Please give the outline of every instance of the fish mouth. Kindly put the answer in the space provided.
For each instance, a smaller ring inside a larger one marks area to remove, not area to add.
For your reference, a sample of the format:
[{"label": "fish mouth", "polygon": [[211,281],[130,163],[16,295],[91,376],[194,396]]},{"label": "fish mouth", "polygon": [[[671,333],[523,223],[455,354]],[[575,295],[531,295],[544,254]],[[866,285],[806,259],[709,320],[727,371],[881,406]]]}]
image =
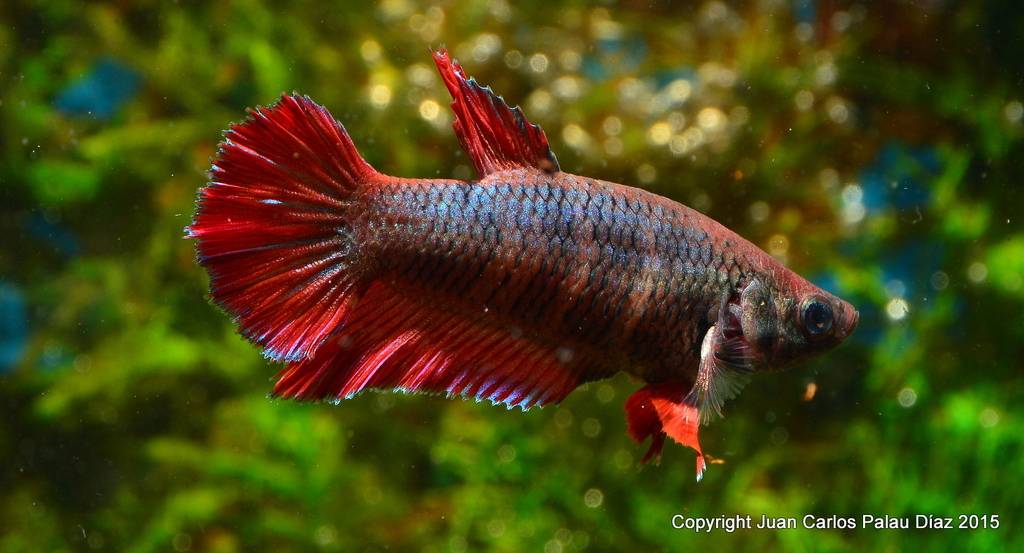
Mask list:
[{"label": "fish mouth", "polygon": [[849,305],[847,309],[846,323],[843,334],[843,338],[850,336],[854,331],[858,325],[859,321],[859,311]]}]

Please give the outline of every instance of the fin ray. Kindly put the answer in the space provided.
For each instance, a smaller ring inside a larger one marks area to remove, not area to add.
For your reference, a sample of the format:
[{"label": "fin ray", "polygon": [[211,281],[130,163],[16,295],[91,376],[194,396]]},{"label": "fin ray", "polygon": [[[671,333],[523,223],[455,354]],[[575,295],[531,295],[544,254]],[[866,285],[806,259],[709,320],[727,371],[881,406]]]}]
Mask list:
[{"label": "fin ray", "polygon": [[482,178],[493,172],[524,167],[531,167],[550,172],[559,171],[558,161],[551,151],[544,131],[527,120],[519,107],[511,108],[488,87],[481,86],[473,79],[467,77],[459,63],[451,58],[445,49],[434,52],[434,59],[443,80],[453,99],[451,106],[455,114],[454,129],[464,149],[473,162],[478,174]]},{"label": "fin ray", "polygon": [[689,447],[697,453],[696,466],[696,480],[701,481],[706,467],[706,461],[699,442],[700,415],[697,409],[684,399],[688,385],[679,381],[670,381],[662,383],[649,384],[633,393],[626,402],[627,426],[629,435],[638,443],[642,442],[648,437],[652,438],[651,446],[642,458],[640,463],[645,463],[654,457],[659,459],[666,436],[680,444]]},{"label": "fin ray", "polygon": [[272,107],[249,110],[249,118],[227,130],[211,170],[209,184],[200,191],[196,216],[185,233],[196,240],[198,261],[210,274],[211,299],[231,315],[245,336],[263,347],[268,358],[289,360],[309,357],[345,316],[348,305],[362,288],[353,252],[356,246],[348,229],[348,214],[353,193],[372,182],[377,174],[361,157],[341,124],[325,109],[304,96],[284,95]]},{"label": "fin ray", "polygon": [[584,381],[608,376],[595,370],[592,360],[582,353],[567,361],[559,357],[557,347],[544,342],[540,336],[514,333],[486,315],[447,312],[427,302],[412,300],[379,282],[371,286],[337,334],[327,341],[313,358],[290,363],[279,376],[274,395],[308,400],[348,398],[370,388],[434,393],[475,398],[526,410],[533,406],[558,402]]}]

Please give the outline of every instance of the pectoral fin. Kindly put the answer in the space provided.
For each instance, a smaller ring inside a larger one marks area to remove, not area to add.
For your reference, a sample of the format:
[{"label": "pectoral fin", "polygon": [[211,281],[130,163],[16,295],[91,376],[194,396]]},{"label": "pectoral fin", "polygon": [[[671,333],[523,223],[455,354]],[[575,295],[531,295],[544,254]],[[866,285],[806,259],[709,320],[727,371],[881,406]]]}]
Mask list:
[{"label": "pectoral fin", "polygon": [[724,297],[715,322],[708,330],[702,343],[700,363],[696,380],[687,393],[688,383],[681,381],[670,381],[647,385],[631,395],[626,404],[629,434],[639,443],[649,436],[653,439],[641,462],[645,462],[660,455],[666,435],[681,444],[694,449],[698,455],[696,465],[697,481],[701,480],[707,465],[698,438],[700,424],[709,422],[715,415],[722,416],[721,408],[725,401],[736,396],[748,380],[753,366],[753,354],[744,337],[740,322],[741,307]]},{"label": "pectoral fin", "polygon": [[748,381],[752,370],[750,349],[739,327],[739,305],[723,303],[718,320],[707,332],[701,346],[701,358],[695,383],[686,398],[686,402],[696,407],[700,414],[700,423],[705,424],[711,421],[715,415],[721,417],[724,402],[737,396]]}]

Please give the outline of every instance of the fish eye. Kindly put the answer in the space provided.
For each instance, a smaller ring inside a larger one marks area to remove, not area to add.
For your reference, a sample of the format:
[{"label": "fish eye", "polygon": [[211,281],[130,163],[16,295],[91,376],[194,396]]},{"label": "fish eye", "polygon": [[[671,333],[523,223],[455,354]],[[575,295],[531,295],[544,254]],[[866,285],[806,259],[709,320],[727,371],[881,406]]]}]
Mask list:
[{"label": "fish eye", "polygon": [[809,336],[814,337],[820,336],[829,332],[833,325],[833,310],[829,304],[818,300],[812,300],[805,305],[802,316],[804,329]]}]

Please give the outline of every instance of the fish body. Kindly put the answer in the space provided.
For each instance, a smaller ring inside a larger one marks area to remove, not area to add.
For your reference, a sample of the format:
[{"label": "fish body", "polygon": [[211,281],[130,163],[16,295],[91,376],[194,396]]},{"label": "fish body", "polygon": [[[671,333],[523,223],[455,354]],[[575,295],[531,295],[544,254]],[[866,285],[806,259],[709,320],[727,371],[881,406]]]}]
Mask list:
[{"label": "fish body", "polygon": [[403,178],[380,174],[360,157],[346,131],[326,110],[305,97],[287,96],[228,131],[187,235],[196,238],[200,262],[211,274],[211,296],[271,358],[287,362],[274,391],[278,396],[302,399],[344,399],[369,388],[438,393],[473,397],[524,409],[559,401],[581,384],[625,371],[648,383],[626,402],[629,432],[636,439],[653,438],[645,460],[659,453],[666,436],[698,451],[698,479],[705,465],[696,433],[755,371],[778,369],[837,345],[856,327],[857,315],[851,305],[814,286],[735,233],[706,216],[679,203],[636,188],[562,172],[542,130],[467,76],[443,50],[434,59],[453,97],[456,133],[481,176],[473,181]]},{"label": "fish body", "polygon": [[562,351],[562,356],[587,356],[591,369],[606,375],[622,369],[649,380],[683,378],[696,372],[700,343],[723,294],[731,294],[753,275],[765,272],[764,259],[749,243],[707,217],[680,204],[641,190],[570,174],[521,169],[495,173],[478,182],[399,180],[374,188],[365,199],[360,243],[373,270],[411,296],[426,297],[455,309],[472,312],[484,310]]}]

